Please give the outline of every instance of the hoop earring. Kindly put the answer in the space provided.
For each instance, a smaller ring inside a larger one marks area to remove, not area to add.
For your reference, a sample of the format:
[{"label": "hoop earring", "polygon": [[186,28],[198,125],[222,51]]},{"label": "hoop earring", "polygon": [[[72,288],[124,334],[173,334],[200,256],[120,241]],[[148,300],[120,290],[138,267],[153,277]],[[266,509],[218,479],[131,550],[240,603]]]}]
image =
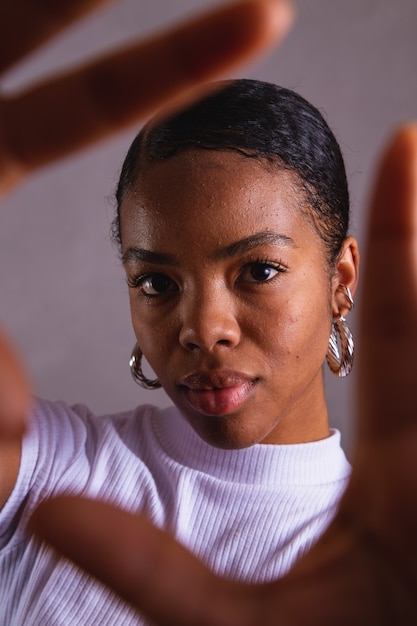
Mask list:
[{"label": "hoop earring", "polygon": [[[345,318],[341,316],[333,322],[331,334],[329,340],[329,345],[326,357],[329,368],[333,374],[339,377],[344,377],[348,375],[353,367],[354,353],[354,343],[352,334]],[[346,297],[350,311],[353,310],[354,302],[349,288],[346,285],[340,284],[336,291],[342,292]],[[341,352],[340,356],[338,345],[338,336],[340,340]]]},{"label": "hoop earring", "polygon": [[[332,373],[339,377],[344,377],[349,374],[353,366],[354,348],[354,344],[353,337],[345,318],[342,316],[334,321],[331,334],[329,340],[329,345],[326,357],[328,365]],[[339,352],[337,340],[337,336],[339,336],[341,345],[341,356]]]},{"label": "hoop earring", "polygon": [[129,363],[131,374],[135,382],[140,386],[146,389],[150,389],[151,390],[161,388],[162,385],[158,379],[151,380],[146,377],[143,373],[141,366],[142,353],[137,343],[136,343],[132,351]]},{"label": "hoop earring", "polygon": [[336,292],[340,292],[343,293],[348,302],[349,311],[353,311],[354,307],[354,301],[349,287],[343,284],[341,284],[337,287]]}]

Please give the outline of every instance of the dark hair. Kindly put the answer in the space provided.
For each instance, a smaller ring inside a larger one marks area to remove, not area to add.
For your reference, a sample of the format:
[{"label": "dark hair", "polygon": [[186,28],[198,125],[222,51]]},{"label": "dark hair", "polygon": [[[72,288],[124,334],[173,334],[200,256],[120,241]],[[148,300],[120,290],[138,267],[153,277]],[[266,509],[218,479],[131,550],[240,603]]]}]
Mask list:
[{"label": "dark hair", "polygon": [[117,214],[112,227],[113,238],[120,244],[120,207],[125,194],[134,184],[141,172],[141,163],[165,160],[188,148],[211,150],[231,150],[241,153],[249,158],[264,159],[276,165],[296,173],[298,182],[306,194],[308,213],[325,245],[331,266],[335,263],[349,225],[349,195],[343,158],[338,143],[320,112],[302,97],[290,90],[268,83],[243,79],[218,83],[215,91],[182,111],[167,118],[154,118],[142,129],[133,142],[124,161],[116,193]]}]

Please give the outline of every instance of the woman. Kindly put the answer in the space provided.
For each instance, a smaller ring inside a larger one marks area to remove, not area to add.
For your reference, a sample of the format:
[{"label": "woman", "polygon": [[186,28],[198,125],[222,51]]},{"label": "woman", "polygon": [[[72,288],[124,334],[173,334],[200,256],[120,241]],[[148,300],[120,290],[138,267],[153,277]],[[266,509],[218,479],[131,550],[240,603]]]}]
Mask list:
[{"label": "woman", "polygon": [[[236,585],[214,576],[166,534],[157,530],[145,519],[97,501],[75,498],[58,498],[42,504],[32,522],[38,534],[109,585],[158,623],[179,624],[275,624],[279,622],[302,624],[337,624],[416,623],[416,557],[415,534],[417,511],[415,352],[417,342],[416,317],[415,244],[417,126],[408,125],[395,134],[382,158],[372,199],[367,269],[364,286],[366,304],[362,313],[361,362],[358,440],[351,482],[334,522],[317,545],[286,577],[266,586]],[[88,66],[3,101],[0,121],[7,129],[0,146],[0,190],[4,191],[35,167],[116,130],[161,101],[194,86],[252,53],[288,27],[291,12],[283,1],[255,0],[241,3],[130,49],[126,55],[111,55]],[[100,4],[102,0],[86,3],[63,0],[41,12],[27,0],[7,5],[2,36],[3,68],[59,30],[79,13]],[[1,459],[11,466],[19,462],[11,438],[21,431],[27,404],[27,381],[4,337],[0,337],[0,430],[6,441],[1,448]],[[123,78],[129,86],[129,100],[119,90],[106,92],[106,126],[101,125],[104,101],[96,97],[92,107],[85,108],[86,78],[100,77],[96,85],[106,84],[106,72]],[[184,76],[184,46],[198,63],[204,58],[204,71]],[[60,122],[70,103],[77,116],[68,116],[64,128]],[[22,16],[26,16],[30,29],[21,37]],[[153,72],[161,79],[150,87],[147,77]],[[133,93],[127,75],[140,89]],[[54,129],[58,101],[60,115]],[[35,137],[27,130],[35,128],[39,131]],[[139,87],[146,84],[146,99]],[[12,485],[5,485],[4,499]]]},{"label": "woman", "polygon": [[[114,226],[126,272],[134,327],[139,346],[156,371],[166,391],[203,439],[219,447],[239,448],[259,442],[299,443],[328,437],[328,425],[322,378],[322,364],[328,349],[332,321],[344,316],[352,306],[350,293],[356,289],[359,260],[356,241],[347,235],[349,203],[343,160],[334,138],[317,111],[292,92],[252,81],[241,81],[232,84],[177,116],[154,127],[151,123],[136,139],[126,159],[118,189],[118,216]],[[154,259],[155,250],[168,258]],[[222,417],[237,412],[238,420]],[[206,413],[217,417],[210,420],[201,417]]]},{"label": "woman", "polygon": [[[114,225],[129,288],[133,324],[137,340],[131,364],[135,380],[148,387],[162,384],[176,406],[164,411],[146,405],[126,414],[97,419],[84,407],[71,408],[59,403],[39,402],[33,412],[30,430],[25,438],[18,480],[0,515],[4,540],[0,563],[3,597],[0,602],[7,623],[141,623],[141,619],[109,592],[27,536],[26,523],[39,502],[52,495],[79,494],[116,504],[132,512],[141,512],[188,547],[216,573],[247,582],[265,582],[286,574],[293,564],[310,549],[332,520],[350,473],[337,433],[329,429],[324,393],[322,368],[327,356],[334,373],[345,376],[352,364],[351,336],[344,318],[352,307],[358,276],[359,256],[355,239],[347,235],[349,204],[344,166],[337,142],[319,112],[295,93],[269,84],[243,80],[226,83],[198,103],[165,120],[155,119],[140,132],[126,157],[117,191],[118,213]],[[143,353],[159,379],[150,382],[140,367]],[[337,358],[337,334],[344,353]]]}]

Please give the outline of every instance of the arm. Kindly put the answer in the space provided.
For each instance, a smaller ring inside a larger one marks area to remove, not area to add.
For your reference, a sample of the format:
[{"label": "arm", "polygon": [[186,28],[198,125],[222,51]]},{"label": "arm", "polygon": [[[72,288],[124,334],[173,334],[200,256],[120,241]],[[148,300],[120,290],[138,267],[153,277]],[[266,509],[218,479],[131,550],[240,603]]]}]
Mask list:
[{"label": "arm", "polygon": [[29,396],[29,382],[25,371],[20,362],[6,338],[0,332],[0,460],[0,511],[6,502],[15,484],[19,470],[21,450],[21,439],[24,421],[29,410],[30,403]]},{"label": "arm", "polygon": [[11,442],[0,442],[0,453],[1,463],[2,479],[0,483],[0,511],[11,494],[18,475],[20,463],[21,453],[21,442],[16,440]]}]

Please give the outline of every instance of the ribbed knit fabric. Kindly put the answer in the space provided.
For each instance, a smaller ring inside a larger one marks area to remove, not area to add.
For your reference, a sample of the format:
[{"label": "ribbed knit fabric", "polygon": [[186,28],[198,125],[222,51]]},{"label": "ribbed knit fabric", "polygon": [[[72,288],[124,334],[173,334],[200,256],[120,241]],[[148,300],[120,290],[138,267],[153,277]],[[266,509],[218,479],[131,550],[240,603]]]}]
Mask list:
[{"label": "ribbed knit fabric", "polygon": [[249,582],[262,582],[284,575],[295,561],[307,551],[331,521],[350,473],[350,467],[340,447],[340,436],[336,430],[323,441],[293,445],[256,445],[240,451],[219,450],[203,442],[174,407],[163,410],[145,405],[129,413],[101,418],[94,416],[84,407],[41,401],[35,410],[31,428],[24,441],[22,463],[16,487],[0,514],[0,626],[136,625],[145,623],[110,592],[33,539],[26,531],[27,520],[37,503],[49,496],[60,493],[78,493],[111,501],[128,510],[145,512],[155,524],[168,530],[216,572]]}]

